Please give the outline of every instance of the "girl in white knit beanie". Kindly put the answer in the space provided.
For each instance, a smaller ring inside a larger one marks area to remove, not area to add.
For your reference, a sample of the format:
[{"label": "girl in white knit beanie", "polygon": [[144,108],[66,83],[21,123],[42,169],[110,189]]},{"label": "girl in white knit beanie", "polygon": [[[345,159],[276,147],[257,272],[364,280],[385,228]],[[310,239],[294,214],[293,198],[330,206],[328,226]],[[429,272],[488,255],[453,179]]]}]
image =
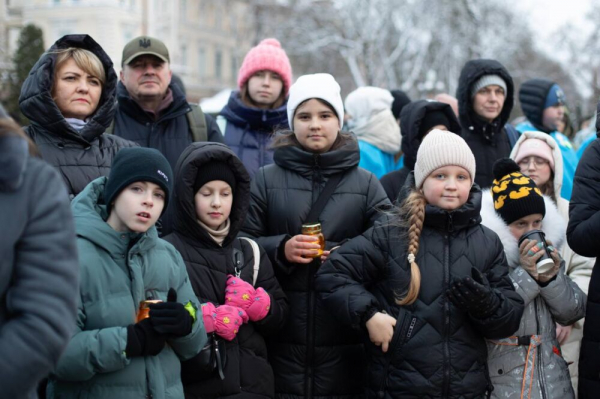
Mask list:
[{"label": "girl in white knit beanie", "polygon": [[336,319],[365,332],[368,363],[367,397],[389,398],[407,397],[481,398],[493,389],[487,368],[485,338],[510,336],[518,326],[523,310],[523,301],[513,288],[502,246],[497,235],[480,224],[481,190],[472,182],[475,175],[475,159],[467,144],[460,136],[446,131],[433,130],[424,139],[418,151],[414,171],[409,174],[404,188],[402,205],[395,214],[386,214],[369,230],[332,253],[317,275],[316,284],[328,309]]}]

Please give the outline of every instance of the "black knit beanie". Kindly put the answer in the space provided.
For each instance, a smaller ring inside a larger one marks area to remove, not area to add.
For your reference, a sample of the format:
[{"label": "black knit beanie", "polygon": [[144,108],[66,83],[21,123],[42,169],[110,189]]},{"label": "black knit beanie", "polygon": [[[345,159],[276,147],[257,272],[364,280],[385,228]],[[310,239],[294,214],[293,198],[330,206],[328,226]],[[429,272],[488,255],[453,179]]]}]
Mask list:
[{"label": "black knit beanie", "polygon": [[421,138],[426,133],[435,126],[439,125],[443,125],[448,129],[450,129],[450,122],[446,115],[443,111],[439,110],[434,110],[436,111],[427,112],[424,116],[420,124],[419,129],[419,134]]},{"label": "black knit beanie", "polygon": [[206,183],[217,180],[223,181],[229,184],[233,192],[235,192],[236,184],[236,177],[229,165],[224,162],[218,161],[214,162],[210,162],[200,167],[193,187],[194,189],[194,194]]},{"label": "black knit beanie", "polygon": [[400,118],[401,111],[404,106],[411,102],[410,98],[408,96],[404,91],[398,90],[392,90],[390,92],[394,98],[391,109],[393,114],[396,119]]},{"label": "black knit beanie", "polygon": [[113,160],[110,173],[104,191],[104,199],[107,206],[107,210],[110,215],[112,203],[121,191],[134,182],[151,182],[161,187],[165,193],[165,201],[163,212],[167,209],[168,204],[172,190],[173,178],[172,170],[167,160],[158,150],[149,148],[134,147],[121,149],[117,154]]},{"label": "black knit beanie", "polygon": [[495,180],[493,181],[491,190],[494,201],[494,206],[496,211],[507,224],[509,224],[526,216],[534,214],[540,214],[545,215],[545,203],[541,192],[532,179],[524,175],[520,171],[520,167],[511,159],[506,158],[498,160],[494,165],[493,170]]}]

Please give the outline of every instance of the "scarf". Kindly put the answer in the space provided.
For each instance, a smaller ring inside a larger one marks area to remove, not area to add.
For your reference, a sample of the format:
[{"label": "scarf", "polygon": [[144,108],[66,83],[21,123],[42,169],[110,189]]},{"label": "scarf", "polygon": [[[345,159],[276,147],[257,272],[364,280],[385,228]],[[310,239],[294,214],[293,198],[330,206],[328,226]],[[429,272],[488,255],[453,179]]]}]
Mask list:
[{"label": "scarf", "polygon": [[385,109],[369,118],[365,124],[354,126],[352,131],[358,139],[373,145],[385,153],[395,154],[400,150],[401,140],[400,128],[390,109]]},{"label": "scarf", "polygon": [[65,119],[70,126],[78,132],[84,128],[87,123],[85,120],[83,120],[75,118],[65,118]]},{"label": "scarf", "polygon": [[230,229],[230,219],[226,219],[228,220],[222,225],[223,227],[219,230],[215,230],[211,228],[199,220],[197,220],[201,227],[203,227],[215,242],[221,246],[226,237],[229,233]]}]

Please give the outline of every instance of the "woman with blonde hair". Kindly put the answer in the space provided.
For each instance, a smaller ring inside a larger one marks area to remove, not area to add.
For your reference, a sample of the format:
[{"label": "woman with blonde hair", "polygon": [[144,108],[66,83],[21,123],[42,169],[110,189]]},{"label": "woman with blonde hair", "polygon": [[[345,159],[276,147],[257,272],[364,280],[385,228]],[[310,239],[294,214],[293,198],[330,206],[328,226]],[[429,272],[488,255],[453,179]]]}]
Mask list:
[{"label": "woman with blonde hair", "polygon": [[42,158],[58,169],[67,186],[71,199],[81,191],[90,182],[99,177],[108,175],[112,159],[121,148],[135,146],[135,144],[115,136],[102,134],[113,120],[117,78],[112,62],[100,45],[87,35],[66,35],[57,41],[48,51],[43,54],[34,66],[22,87],[19,102],[21,111],[30,120],[31,125],[25,128],[26,132],[38,148]]}]

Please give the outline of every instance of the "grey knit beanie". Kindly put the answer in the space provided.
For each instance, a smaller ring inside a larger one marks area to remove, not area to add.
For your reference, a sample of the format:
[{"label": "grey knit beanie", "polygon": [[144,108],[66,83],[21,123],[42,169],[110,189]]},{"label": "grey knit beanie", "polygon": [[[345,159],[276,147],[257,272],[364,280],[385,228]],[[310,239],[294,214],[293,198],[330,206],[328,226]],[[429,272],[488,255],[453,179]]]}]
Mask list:
[{"label": "grey knit beanie", "polygon": [[417,188],[421,188],[425,180],[433,171],[444,166],[453,165],[462,167],[468,171],[472,182],[474,182],[476,167],[475,158],[471,150],[463,138],[456,134],[446,131],[435,129],[425,136],[418,150],[414,171],[415,183]]},{"label": "grey knit beanie", "polygon": [[507,86],[505,81],[498,75],[491,74],[493,75],[484,75],[477,80],[473,85],[471,89],[471,98],[473,98],[478,91],[483,88],[487,86],[493,85],[497,85],[503,88],[505,95],[507,92]]}]

